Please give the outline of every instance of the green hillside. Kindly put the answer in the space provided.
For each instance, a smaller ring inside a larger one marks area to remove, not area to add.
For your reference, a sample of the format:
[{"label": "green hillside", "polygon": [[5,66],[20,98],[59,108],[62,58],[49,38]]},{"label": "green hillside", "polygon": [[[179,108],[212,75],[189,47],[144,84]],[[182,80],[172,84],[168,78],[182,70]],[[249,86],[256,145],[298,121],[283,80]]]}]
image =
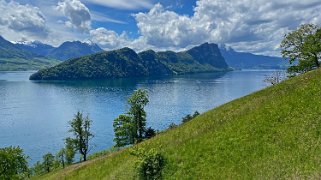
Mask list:
[{"label": "green hillside", "polygon": [[18,71],[33,70],[37,70],[54,66],[55,65],[59,64],[60,61],[57,60],[40,57],[36,57],[27,59],[23,58],[0,58],[0,71]]},{"label": "green hillside", "polygon": [[221,54],[217,45],[215,44],[204,43],[189,50],[184,52],[175,52],[171,51],[159,52],[155,52],[151,50],[145,51],[137,54],[135,51],[129,48],[124,48],[111,51],[98,53],[78,58],[68,60],[56,66],[49,68],[40,70],[37,72],[30,76],[30,80],[74,80],[105,79],[114,78],[133,77],[156,76],[172,75],[190,73],[225,71],[230,70]]},{"label": "green hillside", "polygon": [[[193,120],[174,129],[165,132],[153,138],[138,145],[147,149],[152,148],[159,148],[159,152],[165,156],[166,164],[163,174],[164,179],[268,179],[291,178],[295,179],[308,178],[320,178],[321,174],[321,69],[282,82],[282,83],[236,100],[204,113]],[[135,158],[129,154],[131,147],[112,155],[98,158],[82,164],[77,164],[42,177],[39,179],[131,179],[135,174]]]},{"label": "green hillside", "polygon": [[1,36],[0,37],[0,71],[16,71],[33,70],[37,70],[50,67],[58,64],[59,62],[60,61],[41,56],[24,49],[22,49],[17,45],[10,42],[5,39]]}]

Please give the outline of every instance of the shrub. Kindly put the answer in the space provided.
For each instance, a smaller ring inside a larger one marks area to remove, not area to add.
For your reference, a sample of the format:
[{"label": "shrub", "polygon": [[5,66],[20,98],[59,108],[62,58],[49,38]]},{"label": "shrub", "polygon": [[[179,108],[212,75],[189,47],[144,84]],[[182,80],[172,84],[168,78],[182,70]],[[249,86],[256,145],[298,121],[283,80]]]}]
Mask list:
[{"label": "shrub", "polygon": [[139,160],[137,162],[137,170],[139,177],[139,179],[146,180],[152,180],[161,179],[162,175],[162,171],[164,167],[165,163],[164,157],[154,149],[148,150],[150,151],[146,151],[143,149],[139,149],[137,150],[132,152],[132,156],[133,155],[139,158]]},{"label": "shrub", "polygon": [[146,130],[145,134],[145,138],[146,138],[148,139],[153,137],[157,134],[156,133],[155,129],[154,129],[150,127]]},{"label": "shrub", "polygon": [[195,111],[193,115],[191,115],[189,114],[182,118],[182,123],[185,123],[193,119],[199,115],[201,114],[197,111]]},{"label": "shrub", "polygon": [[173,129],[177,127],[179,125],[174,124],[176,123],[171,123],[168,127],[168,129]]}]

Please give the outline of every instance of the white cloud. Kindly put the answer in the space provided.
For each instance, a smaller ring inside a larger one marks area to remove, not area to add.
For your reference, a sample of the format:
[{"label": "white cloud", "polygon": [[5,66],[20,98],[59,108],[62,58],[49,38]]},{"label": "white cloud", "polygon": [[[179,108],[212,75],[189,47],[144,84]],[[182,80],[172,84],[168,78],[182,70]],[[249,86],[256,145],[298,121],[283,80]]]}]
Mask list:
[{"label": "white cloud", "polygon": [[111,18],[102,13],[92,11],[91,13],[92,17],[92,20],[102,22],[110,22],[120,24],[126,24],[126,22]]},{"label": "white cloud", "polygon": [[145,37],[148,44],[161,48],[168,47],[185,47],[191,44],[199,44],[200,40],[208,38],[208,32],[201,28],[200,28],[198,24],[193,22],[190,17],[186,16],[179,15],[172,11],[165,10],[161,4],[157,4],[147,13],[139,13],[134,15],[136,19],[139,30],[141,35]]},{"label": "white cloud", "polygon": [[68,19],[69,20],[65,22],[67,27],[72,27],[82,31],[89,31],[91,28],[91,17],[89,9],[81,2],[78,0],[63,0],[59,2],[58,3],[57,10],[58,10],[64,14]]},{"label": "white cloud", "polygon": [[46,20],[39,8],[28,5],[22,5],[16,2],[12,1],[8,2],[3,0],[0,0],[0,11],[2,12],[0,18],[1,34],[6,35],[13,38],[19,33],[23,36],[44,37],[48,36],[49,31],[46,26]]},{"label": "white cloud", "polygon": [[124,45],[128,43],[128,41],[125,33],[123,33],[120,35],[119,35],[115,32],[114,31],[103,28],[98,28],[96,29],[90,30],[90,33],[91,39],[93,42],[98,44],[105,49],[114,49],[123,47]]},{"label": "white cloud", "polygon": [[110,50],[117,49],[125,47],[128,47],[133,49],[137,51],[140,51],[150,49],[157,49],[159,50],[160,48],[151,45],[146,42],[146,38],[142,36],[139,37],[135,39],[130,39],[125,32],[119,35],[119,34],[114,31],[106,29],[107,28],[100,28],[94,29],[90,31],[90,41],[91,41],[97,44],[102,48],[106,50]]},{"label": "white cloud", "polygon": [[147,43],[157,47],[184,48],[192,44],[196,45],[205,42],[226,43],[242,51],[250,51],[256,53],[270,54],[270,53],[279,55],[278,45],[286,32],[295,28],[301,24],[311,22],[321,24],[321,2],[318,0],[309,0],[298,2],[295,0],[287,0],[283,1],[275,0],[268,1],[262,0],[242,0],[238,1],[226,0],[198,0],[193,15],[189,17],[164,9],[162,5],[156,4],[148,13],[139,13],[134,15],[141,35],[145,38]]},{"label": "white cloud", "polygon": [[[118,34],[109,27],[91,28],[91,21],[95,21],[94,26],[104,22],[111,22],[121,24],[126,23],[105,14],[99,9],[94,9],[90,12],[88,8],[79,0],[60,0],[57,7],[58,0],[52,1],[35,0],[33,5],[39,5],[40,9],[30,5],[22,5],[12,1],[0,0],[0,10],[2,14],[0,18],[0,34],[13,41],[22,39],[39,40],[56,45],[66,40],[83,40],[89,38],[106,49],[116,49],[126,46],[138,50],[152,49],[159,50],[182,50],[205,42],[224,43],[237,50],[270,55],[280,55],[278,48],[284,34],[304,23],[313,23],[321,25],[321,0],[306,0],[302,1],[292,0],[241,0],[237,1],[231,0],[197,0],[192,15],[182,15],[163,7],[161,4],[152,5],[153,0],[82,0],[87,4],[116,8],[125,13],[134,12],[140,9],[151,8],[146,12],[141,12],[134,15],[139,32],[138,38],[130,38],[124,33]],[[20,0],[25,3],[30,0]]]},{"label": "white cloud", "polygon": [[151,8],[153,5],[151,1],[152,0],[84,0],[88,3],[99,5],[103,6],[108,7],[119,9],[135,10],[140,9],[144,9]]}]

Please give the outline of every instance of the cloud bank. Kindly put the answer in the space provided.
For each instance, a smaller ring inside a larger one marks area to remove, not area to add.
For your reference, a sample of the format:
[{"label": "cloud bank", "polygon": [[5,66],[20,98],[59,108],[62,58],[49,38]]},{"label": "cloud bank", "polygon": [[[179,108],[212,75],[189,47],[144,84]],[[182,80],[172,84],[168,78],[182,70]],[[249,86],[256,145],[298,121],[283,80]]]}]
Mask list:
[{"label": "cloud bank", "polygon": [[[321,25],[321,0],[307,0],[303,1],[291,0],[241,0],[237,1],[231,0],[197,0],[193,12],[188,15],[180,14],[158,3],[153,5],[151,0],[134,0],[130,1],[122,0],[57,0],[56,5],[53,9],[57,12],[59,21],[53,21],[47,22],[39,8],[29,5],[23,5],[13,1],[0,0],[0,9],[3,13],[0,19],[0,31],[2,35],[6,35],[12,39],[24,37],[33,37],[46,42],[53,42],[52,37],[62,36],[56,40],[61,42],[65,39],[83,40],[89,39],[106,49],[115,49],[127,46],[139,51],[151,48],[158,50],[182,50],[206,42],[226,44],[237,50],[269,55],[280,55],[279,45],[285,34],[290,31],[305,23],[312,23]],[[125,13],[127,17],[132,12],[133,21],[137,27],[137,36],[131,37],[127,36],[133,30],[131,22],[113,19],[111,15],[107,15],[97,9],[88,9],[96,6],[115,9]],[[111,22],[120,25],[129,27],[129,31],[117,33],[112,26],[103,26],[101,22]]]},{"label": "cloud bank", "polygon": [[0,20],[0,29],[3,34],[8,34],[12,36],[19,32],[23,36],[28,36],[39,37],[43,38],[47,37],[49,32],[46,26],[46,20],[39,8],[28,5],[22,5],[16,2],[12,1],[6,2],[8,1],[0,1],[0,9],[1,13]]},{"label": "cloud bank", "polygon": [[184,48],[190,45],[196,45],[204,42],[225,43],[235,47],[240,50],[266,54],[274,54],[278,53],[279,44],[285,34],[291,30],[304,23],[312,23],[321,24],[321,2],[316,0],[301,1],[291,0],[280,1],[276,0],[267,1],[263,0],[242,0],[238,1],[226,0],[198,0],[192,16],[180,15],[172,11],[167,10],[160,4],[156,4],[148,13],[139,13],[134,16],[137,22],[137,25],[142,36],[146,39],[146,43],[157,47],[165,47]]}]

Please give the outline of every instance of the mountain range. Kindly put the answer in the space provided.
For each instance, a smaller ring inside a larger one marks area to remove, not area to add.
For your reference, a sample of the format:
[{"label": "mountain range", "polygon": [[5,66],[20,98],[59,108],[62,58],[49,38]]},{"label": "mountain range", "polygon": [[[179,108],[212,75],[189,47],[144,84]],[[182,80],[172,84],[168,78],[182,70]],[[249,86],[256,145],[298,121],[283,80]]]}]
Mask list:
[{"label": "mountain range", "polygon": [[97,44],[77,41],[67,41],[63,43],[59,46],[58,47],[54,47],[50,45],[44,44],[38,41],[34,41],[32,42],[19,42],[15,45],[19,48],[33,53],[38,55],[55,59],[64,61],[65,60],[72,58],[74,58],[92,54],[103,51]]},{"label": "mountain range", "polygon": [[[67,41],[56,47],[38,41],[20,42],[12,43],[0,36],[0,71],[9,70],[38,70],[44,68],[53,66],[63,61],[70,59],[77,58],[98,53],[103,51],[98,45],[91,42]],[[263,69],[261,68],[269,69],[284,68],[289,65],[282,58],[259,55],[243,52],[239,52],[220,44],[219,49],[228,66],[237,69]],[[172,51],[157,52],[151,51],[145,51],[139,54],[139,56],[149,56],[143,58],[152,58],[157,54],[158,58],[163,57],[168,60],[163,59],[163,65],[168,61],[176,61],[167,59],[173,58],[178,58],[182,59],[184,55],[181,51],[177,53]],[[204,53],[201,57],[200,52],[196,52],[194,48],[189,55],[198,54],[200,59],[197,61],[202,62],[206,56],[206,53],[210,53],[212,52],[202,51]],[[175,67],[169,66],[174,72],[176,72]],[[179,74],[181,67],[177,71]],[[196,66],[194,71],[198,71]],[[152,69],[157,67],[148,67]]]},{"label": "mountain range", "polygon": [[279,57],[275,57],[260,55],[256,55],[251,53],[243,52],[238,52],[233,49],[234,48],[227,47],[224,45],[220,45],[220,50],[228,65],[233,68],[236,69],[285,69],[289,64],[283,59]]},{"label": "mountain range", "polygon": [[37,70],[42,69],[47,67],[51,67],[58,64],[62,61],[72,58],[80,57],[86,55],[93,54],[97,52],[103,51],[99,46],[93,43],[85,43],[78,41],[68,42],[70,41],[65,42],[58,47],[54,47],[50,45],[45,44],[38,41],[28,42],[19,42],[13,43],[7,40],[0,36],[0,71],[16,71],[33,70]]},{"label": "mountain range", "polygon": [[30,80],[75,80],[98,79],[129,77],[156,76],[170,75],[190,73],[208,72],[225,71],[230,70],[219,50],[218,45],[214,44],[205,43],[195,47],[187,51],[179,52],[167,51],[161,52],[157,52],[150,50],[137,53],[133,50],[129,48],[123,48],[118,50],[101,52],[96,54],[68,60],[54,67],[43,69],[32,75],[31,74]]},{"label": "mountain range", "polygon": [[58,61],[53,59],[48,58],[24,49],[22,49],[18,46],[6,40],[2,37],[0,35],[0,71],[8,71],[12,70],[16,71],[19,70],[23,71],[26,70],[33,70],[40,69],[52,66],[58,64]]}]

